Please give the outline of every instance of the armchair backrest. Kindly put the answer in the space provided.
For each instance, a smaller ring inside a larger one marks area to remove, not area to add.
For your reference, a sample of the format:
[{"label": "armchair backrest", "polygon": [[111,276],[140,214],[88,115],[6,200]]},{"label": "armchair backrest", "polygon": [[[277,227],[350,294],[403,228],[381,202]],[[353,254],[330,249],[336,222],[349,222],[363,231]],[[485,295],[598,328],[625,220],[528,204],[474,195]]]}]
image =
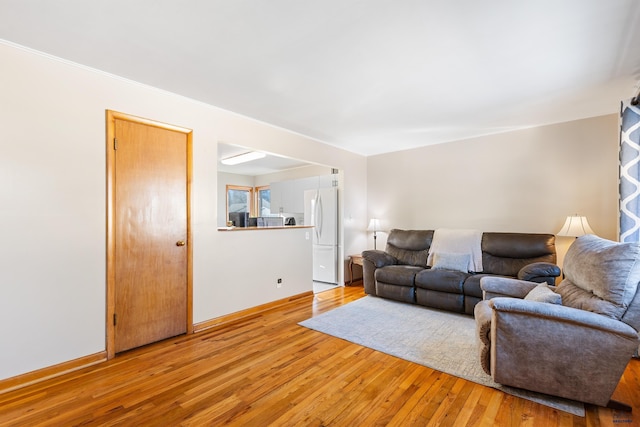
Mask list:
[{"label": "armchair backrest", "polygon": [[386,246],[386,252],[396,258],[401,264],[417,266],[426,268],[428,252],[433,239],[433,230],[408,230],[392,229],[389,233]]},{"label": "armchair backrest", "polygon": [[578,238],[570,247],[564,259],[564,271],[565,279],[557,286],[557,292],[561,294],[563,305],[594,312],[625,322],[635,329],[640,331],[640,297],[638,293],[640,278],[640,243],[621,243],[612,241],[593,235],[586,235]]}]

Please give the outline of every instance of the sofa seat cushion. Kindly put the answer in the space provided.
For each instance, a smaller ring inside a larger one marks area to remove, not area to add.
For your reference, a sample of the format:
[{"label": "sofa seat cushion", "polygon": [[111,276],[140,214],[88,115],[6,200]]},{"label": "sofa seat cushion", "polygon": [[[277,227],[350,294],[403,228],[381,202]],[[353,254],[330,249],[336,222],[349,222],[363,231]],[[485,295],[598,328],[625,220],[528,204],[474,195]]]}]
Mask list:
[{"label": "sofa seat cushion", "polygon": [[474,313],[474,309],[477,304],[483,300],[480,298],[475,297],[467,295],[465,295],[464,298],[464,313],[471,315],[475,314]]},{"label": "sofa seat cushion", "polygon": [[380,297],[408,303],[416,304],[415,287],[409,286],[398,286],[393,284],[389,284],[381,282],[376,282],[376,295]]},{"label": "sofa seat cushion", "polygon": [[463,294],[473,296],[477,298],[483,299],[483,290],[481,289],[480,282],[483,277],[505,277],[507,276],[502,276],[487,274],[474,274],[467,277],[463,285]]},{"label": "sofa seat cushion", "polygon": [[444,292],[420,288],[414,288],[416,296],[416,303],[423,306],[461,313],[464,313],[465,304],[464,306],[465,299],[464,295],[456,293]]},{"label": "sofa seat cushion", "polygon": [[558,285],[557,292],[562,295],[563,304],[575,308],[591,311],[620,320],[635,295],[640,279],[640,246],[636,243],[618,243],[592,235],[585,235],[578,238],[570,247],[565,258],[564,265],[565,279]]},{"label": "sofa seat cushion", "polygon": [[410,287],[414,286],[416,274],[424,270],[423,268],[414,266],[402,265],[392,265],[375,270],[375,277],[376,281],[400,286],[405,286]]},{"label": "sofa seat cushion", "polygon": [[415,286],[419,288],[443,292],[459,294],[463,294],[463,285],[465,280],[470,274],[459,271],[439,269],[428,269],[420,272],[416,275],[415,282]]}]

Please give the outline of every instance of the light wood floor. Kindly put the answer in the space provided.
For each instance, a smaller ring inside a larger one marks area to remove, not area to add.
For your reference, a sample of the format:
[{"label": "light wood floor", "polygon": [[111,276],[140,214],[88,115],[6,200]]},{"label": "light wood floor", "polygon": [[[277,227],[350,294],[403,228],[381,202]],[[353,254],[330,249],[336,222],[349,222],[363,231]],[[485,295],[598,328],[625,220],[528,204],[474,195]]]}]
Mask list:
[{"label": "light wood floor", "polygon": [[362,286],[332,290],[295,300],[271,311],[233,325],[169,340],[125,353],[110,361],[32,386],[0,395],[0,425],[39,426],[101,425],[172,426],[179,425],[298,426],[362,426],[385,425],[408,426],[447,425],[454,426],[621,426],[640,425],[640,360],[632,360],[613,397],[633,405],[633,414],[588,406],[586,418],[577,417],[353,344],[298,326],[297,322],[364,296]]}]

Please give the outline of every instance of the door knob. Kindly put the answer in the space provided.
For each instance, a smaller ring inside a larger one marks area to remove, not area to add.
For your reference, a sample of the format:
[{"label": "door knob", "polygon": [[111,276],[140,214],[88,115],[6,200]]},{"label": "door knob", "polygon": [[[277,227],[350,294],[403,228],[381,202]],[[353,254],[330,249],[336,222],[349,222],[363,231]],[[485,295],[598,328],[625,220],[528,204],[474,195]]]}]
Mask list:
[{"label": "door knob", "polygon": [[182,240],[176,242],[176,246],[185,246],[186,244],[186,242]]}]

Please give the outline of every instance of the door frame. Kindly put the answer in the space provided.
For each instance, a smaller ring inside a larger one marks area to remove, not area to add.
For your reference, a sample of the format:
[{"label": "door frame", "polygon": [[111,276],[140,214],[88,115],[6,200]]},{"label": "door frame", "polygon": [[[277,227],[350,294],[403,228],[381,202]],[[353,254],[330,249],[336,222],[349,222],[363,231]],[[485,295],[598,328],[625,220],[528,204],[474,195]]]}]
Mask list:
[{"label": "door frame", "polygon": [[185,128],[135,116],[106,109],[106,316],[105,320],[106,326],[106,345],[107,359],[115,358],[115,328],[113,322],[115,310],[115,294],[116,290],[115,273],[115,154],[114,146],[115,132],[115,120],[123,120],[178,132],[185,134],[187,144],[186,149],[187,162],[186,181],[187,243],[187,317],[186,334],[192,334],[194,330],[193,325],[193,252],[191,218],[192,201],[191,196],[192,174],[192,130]]}]

